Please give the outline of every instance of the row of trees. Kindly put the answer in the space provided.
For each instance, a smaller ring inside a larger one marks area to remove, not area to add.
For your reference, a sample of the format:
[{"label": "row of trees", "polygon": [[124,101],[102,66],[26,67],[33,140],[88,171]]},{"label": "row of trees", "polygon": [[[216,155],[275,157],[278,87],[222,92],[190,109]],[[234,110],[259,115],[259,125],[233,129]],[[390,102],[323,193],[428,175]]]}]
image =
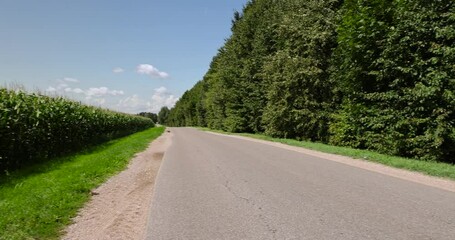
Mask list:
[{"label": "row of trees", "polygon": [[151,119],[154,123],[157,123],[162,124],[167,122],[169,116],[170,110],[167,106],[163,106],[158,113],[158,114],[150,112],[141,112],[136,115],[144,117]]},{"label": "row of trees", "polygon": [[232,24],[232,35],[214,58],[204,78],[182,96],[170,113],[166,124],[174,126],[203,126],[235,132],[263,132],[272,136],[324,142],[337,145],[374,150],[389,154],[455,163],[455,89],[455,2],[451,0],[428,1],[424,0],[254,0],[248,2],[242,12],[235,12]]}]

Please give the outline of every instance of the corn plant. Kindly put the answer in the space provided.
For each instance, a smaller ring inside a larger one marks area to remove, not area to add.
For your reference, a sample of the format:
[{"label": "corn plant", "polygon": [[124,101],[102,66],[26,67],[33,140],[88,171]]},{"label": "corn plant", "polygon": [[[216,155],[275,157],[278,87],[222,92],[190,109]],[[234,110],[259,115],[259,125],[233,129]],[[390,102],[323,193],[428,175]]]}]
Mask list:
[{"label": "corn plant", "polygon": [[138,116],[111,111],[86,105],[60,97],[51,97],[33,93],[27,93],[23,91],[14,91],[4,88],[0,88],[0,172],[36,163],[53,157],[62,155],[85,148],[92,145],[136,132],[154,126],[154,123],[150,119]]}]

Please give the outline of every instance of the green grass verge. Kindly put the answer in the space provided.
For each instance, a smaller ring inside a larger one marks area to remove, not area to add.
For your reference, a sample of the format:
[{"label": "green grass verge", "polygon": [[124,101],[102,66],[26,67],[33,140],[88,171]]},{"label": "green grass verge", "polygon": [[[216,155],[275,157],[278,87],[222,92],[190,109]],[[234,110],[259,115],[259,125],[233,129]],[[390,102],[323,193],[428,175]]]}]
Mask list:
[{"label": "green grass verge", "polygon": [[31,167],[14,172],[0,179],[0,239],[58,239],[63,228],[71,222],[71,218],[75,216],[78,210],[90,197],[90,190],[98,186],[112,176],[125,168],[135,153],[145,150],[151,141],[163,133],[165,127],[156,127],[94,147],[87,151],[62,158],[58,158],[48,163]]},{"label": "green grass verge", "polygon": [[234,135],[238,135],[252,138],[281,143],[293,146],[301,147],[322,152],[336,154],[378,163],[396,168],[405,169],[422,173],[432,176],[440,177],[455,180],[455,165],[445,163],[419,160],[399,157],[382,154],[373,151],[356,149],[345,147],[334,146],[325,144],[305,141],[301,141],[290,139],[285,139],[275,138],[261,134],[235,133],[230,133],[222,131],[205,128],[198,128],[202,130]]}]

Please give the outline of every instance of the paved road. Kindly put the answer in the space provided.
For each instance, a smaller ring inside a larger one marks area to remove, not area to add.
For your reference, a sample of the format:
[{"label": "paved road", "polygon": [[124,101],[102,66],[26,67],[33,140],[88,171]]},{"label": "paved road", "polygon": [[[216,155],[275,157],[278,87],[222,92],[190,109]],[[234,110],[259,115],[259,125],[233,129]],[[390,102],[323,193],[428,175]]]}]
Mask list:
[{"label": "paved road", "polygon": [[173,143],[166,153],[157,180],[148,231],[147,239],[360,239],[455,239],[455,193],[442,190],[292,151],[256,142],[211,134],[188,128],[172,128],[173,135]]}]

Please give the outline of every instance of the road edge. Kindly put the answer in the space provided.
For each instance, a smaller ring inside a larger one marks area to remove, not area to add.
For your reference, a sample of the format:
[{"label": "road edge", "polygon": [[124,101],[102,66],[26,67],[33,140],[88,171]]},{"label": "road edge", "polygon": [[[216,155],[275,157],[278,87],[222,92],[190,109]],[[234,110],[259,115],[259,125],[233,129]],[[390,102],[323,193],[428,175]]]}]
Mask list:
[{"label": "road edge", "polygon": [[225,134],[209,131],[202,131],[207,133],[227,137],[241,139],[255,142],[293,151],[309,155],[326,160],[332,161],[355,167],[393,177],[417,183],[447,191],[455,192],[455,181],[428,175],[418,172],[396,168],[378,163],[368,161],[334,154],[330,153],[326,153],[308,149],[301,147],[293,146],[281,143],[252,138],[243,136]]}]

